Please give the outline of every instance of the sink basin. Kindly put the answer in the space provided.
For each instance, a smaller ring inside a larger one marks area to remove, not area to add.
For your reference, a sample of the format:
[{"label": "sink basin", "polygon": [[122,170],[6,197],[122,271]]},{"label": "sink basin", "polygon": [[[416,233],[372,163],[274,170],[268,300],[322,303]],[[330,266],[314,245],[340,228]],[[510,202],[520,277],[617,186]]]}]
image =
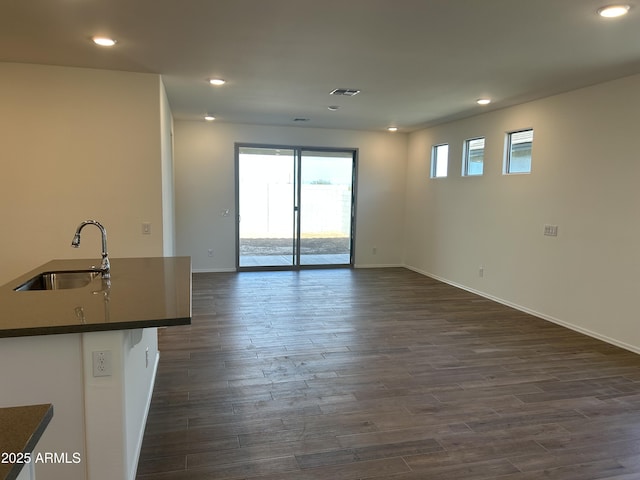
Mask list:
[{"label": "sink basin", "polygon": [[87,285],[94,279],[100,275],[101,271],[91,270],[78,270],[74,271],[63,271],[45,272],[38,274],[13,290],[18,291],[49,290],[71,289],[83,287]]}]

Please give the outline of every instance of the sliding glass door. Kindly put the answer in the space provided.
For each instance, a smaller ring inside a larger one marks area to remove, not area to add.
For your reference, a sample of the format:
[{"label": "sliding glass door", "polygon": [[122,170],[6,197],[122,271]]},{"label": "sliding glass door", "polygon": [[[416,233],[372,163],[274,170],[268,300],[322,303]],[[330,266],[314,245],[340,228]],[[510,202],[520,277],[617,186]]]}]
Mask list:
[{"label": "sliding glass door", "polygon": [[239,267],[292,267],[296,256],[295,231],[295,203],[296,193],[294,189],[296,174],[296,159],[294,149],[280,149],[241,147],[239,151],[237,175],[239,198],[238,237]]},{"label": "sliding glass door", "polygon": [[351,245],[353,190],[353,152],[333,151],[301,150],[300,185],[300,265],[338,265],[351,263]]},{"label": "sliding glass door", "polygon": [[246,145],[236,145],[237,197],[238,222],[237,227],[237,269],[292,269],[308,267],[349,266],[353,264],[353,249],[354,195],[356,150],[316,149]]}]

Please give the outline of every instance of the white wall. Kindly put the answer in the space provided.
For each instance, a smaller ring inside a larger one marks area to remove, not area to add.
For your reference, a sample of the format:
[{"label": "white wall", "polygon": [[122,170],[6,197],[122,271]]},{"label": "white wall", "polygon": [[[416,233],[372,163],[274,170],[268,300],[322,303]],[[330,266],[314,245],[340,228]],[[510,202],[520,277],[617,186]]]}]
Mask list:
[{"label": "white wall", "polygon": [[[235,270],[235,204],[234,143],[254,143],[320,147],[359,148],[355,260],[357,266],[388,265],[400,265],[402,259],[405,166],[407,153],[407,135],[399,134],[291,127],[276,127],[181,121],[175,121],[176,254],[191,256],[194,271]],[[233,214],[224,218],[220,213],[228,208]],[[210,258],[207,254],[207,249],[213,249],[215,255]],[[372,255],[373,246],[378,252]]]},{"label": "white wall", "polygon": [[[640,290],[640,218],[637,213],[640,202],[640,166],[637,141],[640,122],[640,76],[633,76],[417,132],[410,135],[406,184],[405,264],[411,268],[536,313],[541,316],[640,352],[640,330],[637,326],[636,296]],[[502,170],[505,131],[534,127],[532,174],[504,176]],[[485,174],[481,177],[461,178],[462,141],[475,136],[486,136]],[[449,178],[429,179],[430,152],[432,144],[450,143]],[[559,225],[558,237],[544,237],[543,224]],[[478,270],[484,264],[484,277],[480,278]]]},{"label": "white wall", "polygon": [[[161,143],[161,83],[158,75],[38,65],[0,63],[0,216],[3,234],[0,238],[0,285],[53,258],[100,258],[100,239],[98,230],[88,226],[79,249],[71,249],[70,242],[78,222],[94,217],[107,227],[109,252],[112,257],[155,256],[163,254],[163,219]],[[153,235],[142,236],[142,221],[153,222]]]}]

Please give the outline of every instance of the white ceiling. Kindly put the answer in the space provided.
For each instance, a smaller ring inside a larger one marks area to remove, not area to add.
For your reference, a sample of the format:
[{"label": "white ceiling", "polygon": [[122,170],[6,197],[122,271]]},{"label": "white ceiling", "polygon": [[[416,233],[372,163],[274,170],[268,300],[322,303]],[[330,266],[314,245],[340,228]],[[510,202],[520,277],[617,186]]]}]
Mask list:
[{"label": "white ceiling", "polygon": [[[592,0],[0,0],[0,61],[75,66],[162,74],[175,119],[200,120],[207,111],[215,115],[219,122],[301,126],[379,131],[392,124],[407,131],[640,72],[640,0],[629,2],[633,7],[625,18],[604,20],[595,11],[609,0]],[[89,41],[96,34],[112,36],[119,41],[113,49],[98,48]],[[353,98],[328,95],[334,88],[357,88],[362,92]],[[228,81],[223,87],[211,87],[206,79],[220,76]],[[476,105],[474,100],[487,96],[494,100],[488,108]],[[328,111],[329,105],[339,105],[338,112]],[[293,122],[295,117],[310,119],[306,122]]]}]

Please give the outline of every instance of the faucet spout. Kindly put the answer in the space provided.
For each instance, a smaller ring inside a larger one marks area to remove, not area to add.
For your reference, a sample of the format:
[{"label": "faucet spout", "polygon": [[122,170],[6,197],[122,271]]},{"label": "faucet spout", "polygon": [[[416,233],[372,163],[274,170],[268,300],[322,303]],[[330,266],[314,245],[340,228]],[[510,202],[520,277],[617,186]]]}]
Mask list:
[{"label": "faucet spout", "polygon": [[101,270],[103,278],[110,278],[110,263],[107,250],[107,235],[106,230],[102,224],[94,220],[88,220],[81,222],[77,228],[70,246],[75,248],[79,248],[81,237],[81,232],[86,225],[95,225],[101,231],[102,249],[102,261],[100,270]]}]

